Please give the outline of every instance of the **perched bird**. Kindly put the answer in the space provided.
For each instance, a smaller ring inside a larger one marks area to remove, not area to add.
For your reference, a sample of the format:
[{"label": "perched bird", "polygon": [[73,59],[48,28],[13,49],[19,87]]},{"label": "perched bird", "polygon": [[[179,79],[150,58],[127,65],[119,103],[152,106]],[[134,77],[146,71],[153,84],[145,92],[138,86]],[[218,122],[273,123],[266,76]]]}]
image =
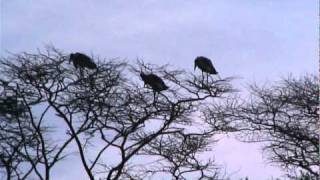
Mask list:
[{"label": "perched bird", "polygon": [[197,66],[202,72],[205,72],[209,74],[218,74],[218,73],[214,67],[210,59],[202,56],[200,56],[196,58],[194,64],[194,69],[195,71]]},{"label": "perched bird", "polygon": [[141,71],[140,75],[142,79],[144,82],[144,86],[149,85],[153,90],[154,100],[154,104],[156,100],[156,93],[160,93],[160,91],[167,90],[168,88],[162,79],[156,75],[151,73],[152,74],[148,74],[148,75],[142,72]]},{"label": "perched bird", "polygon": [[151,73],[152,74],[148,74],[148,75],[142,72],[141,71],[140,75],[146,86],[147,85],[151,86],[151,87],[154,91],[159,92],[165,90],[169,89],[168,88],[162,79],[156,75]]},{"label": "perched bird", "polygon": [[204,77],[203,75],[203,72],[207,73],[207,84],[208,82],[208,75],[211,74],[217,75],[218,73],[214,67],[210,59],[202,56],[199,56],[195,59],[194,64],[194,69],[195,71],[197,66],[202,72],[202,81]]},{"label": "perched bird", "polygon": [[70,54],[70,58],[69,62],[71,63],[72,60],[74,66],[75,66],[76,70],[79,66],[80,69],[85,68],[92,69],[96,69],[97,67],[97,66],[91,58],[84,54],[80,53],[76,52],[78,53],[72,53]]}]

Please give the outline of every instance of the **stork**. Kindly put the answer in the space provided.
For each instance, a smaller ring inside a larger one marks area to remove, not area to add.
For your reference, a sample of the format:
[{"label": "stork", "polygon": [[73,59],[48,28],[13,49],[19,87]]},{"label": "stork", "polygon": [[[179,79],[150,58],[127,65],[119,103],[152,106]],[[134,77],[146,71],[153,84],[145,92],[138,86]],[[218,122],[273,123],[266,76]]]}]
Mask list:
[{"label": "stork", "polygon": [[71,63],[72,60],[74,66],[75,66],[76,70],[79,66],[80,69],[85,68],[92,69],[96,69],[97,67],[97,66],[91,58],[84,54],[76,52],[77,53],[72,53],[70,54],[70,58],[69,62]]},{"label": "stork", "polygon": [[194,64],[194,70],[196,70],[197,66],[202,72],[202,79],[203,77],[203,72],[207,73],[207,83],[208,81],[208,74],[212,74],[217,75],[218,73],[212,63],[210,59],[203,56],[199,56],[195,59]]},{"label": "stork", "polygon": [[153,89],[154,93],[154,99],[157,91],[157,93],[159,93],[164,90],[166,90],[170,87],[166,86],[166,85],[162,79],[156,75],[151,73],[152,74],[146,74],[142,72],[140,74],[141,77],[144,82],[144,86],[148,85]]}]

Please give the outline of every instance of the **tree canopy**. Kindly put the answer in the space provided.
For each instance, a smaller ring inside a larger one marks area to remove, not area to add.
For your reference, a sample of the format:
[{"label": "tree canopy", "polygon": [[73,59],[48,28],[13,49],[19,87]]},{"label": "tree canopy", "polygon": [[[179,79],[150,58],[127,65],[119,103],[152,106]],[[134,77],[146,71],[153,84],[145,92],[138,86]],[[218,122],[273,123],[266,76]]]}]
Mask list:
[{"label": "tree canopy", "polygon": [[216,104],[207,111],[207,122],[215,126],[215,122],[224,122],[225,126],[237,133],[240,141],[254,143],[259,142],[263,142],[263,149],[270,163],[279,165],[288,172],[288,177],[295,178],[301,176],[313,179],[319,178],[319,166],[320,162],[319,153],[319,135],[317,131],[319,128],[319,89],[318,78],[313,75],[306,75],[300,78],[288,77],[269,85],[261,86],[254,84],[249,87],[250,97],[240,100],[240,97],[229,99],[228,103]]},{"label": "tree canopy", "polygon": [[[14,124],[12,118],[6,118],[6,114],[1,114],[6,120],[1,122],[1,153],[1,167],[7,178],[27,179],[31,177],[39,179],[50,179],[53,166],[59,165],[60,160],[67,160],[71,153],[76,152],[89,178],[116,179],[142,179],[160,174],[172,179],[186,179],[190,177],[206,179],[216,179],[224,175],[214,161],[213,157],[200,158],[203,152],[209,151],[215,140],[213,136],[218,133],[220,129],[213,129],[200,117],[209,102],[219,99],[234,91],[230,83],[232,78],[220,79],[211,75],[208,81],[204,81],[202,76],[182,70],[177,70],[165,65],[159,66],[145,63],[140,60],[133,64],[117,59],[108,60],[91,57],[98,66],[94,69],[76,69],[73,65],[68,63],[69,55],[51,46],[46,49],[32,54],[26,52],[3,57],[0,61],[1,83],[1,93],[6,93],[5,84],[15,91],[14,96],[23,107],[25,116],[16,119]],[[156,74],[164,80],[170,89],[161,92],[154,96],[153,89],[144,86],[138,75],[142,72]],[[11,135],[6,132],[13,130],[18,130]],[[17,142],[13,144],[10,138],[14,138]],[[0,109],[7,112],[6,108]],[[18,107],[16,103],[12,106]]]}]

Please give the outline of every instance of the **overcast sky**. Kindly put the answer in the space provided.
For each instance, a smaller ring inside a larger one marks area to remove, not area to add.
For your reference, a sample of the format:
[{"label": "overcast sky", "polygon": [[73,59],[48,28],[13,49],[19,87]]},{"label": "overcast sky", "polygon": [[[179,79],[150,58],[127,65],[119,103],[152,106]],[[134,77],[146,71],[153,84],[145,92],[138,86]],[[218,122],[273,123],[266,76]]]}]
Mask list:
[{"label": "overcast sky", "polygon": [[[318,42],[318,0],[199,0],[195,1],[179,0],[137,0],[133,1],[115,0],[102,1],[90,0],[1,0],[1,56],[6,56],[8,52],[34,51],[38,48],[42,48],[47,44],[51,44],[58,48],[68,52],[78,51],[108,58],[120,57],[129,60],[134,60],[139,57],[150,63],[163,64],[169,63],[178,68],[184,68],[192,70],[194,58],[199,55],[204,55],[212,59],[221,76],[236,76],[242,78],[236,80],[235,84],[240,85],[255,81],[263,82],[276,80],[290,73],[297,76],[317,72]],[[234,179],[247,175],[253,179],[263,180],[271,176],[279,176],[281,173],[279,169],[264,164],[264,161],[257,145],[245,145],[230,139],[224,138],[216,147],[216,160],[227,167],[227,172],[235,172]],[[59,179],[70,179],[81,175],[72,173],[72,169],[77,169],[75,164],[67,167],[71,170],[65,173],[65,167],[56,168],[55,173],[61,175]]]}]

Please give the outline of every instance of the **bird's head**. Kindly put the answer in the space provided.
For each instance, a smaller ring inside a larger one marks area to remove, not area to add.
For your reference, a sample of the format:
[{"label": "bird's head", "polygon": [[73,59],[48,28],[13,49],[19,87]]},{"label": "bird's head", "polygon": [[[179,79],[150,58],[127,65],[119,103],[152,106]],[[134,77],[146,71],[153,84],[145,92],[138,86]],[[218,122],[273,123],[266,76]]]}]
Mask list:
[{"label": "bird's head", "polygon": [[199,57],[197,57],[194,61],[194,69],[195,71],[199,60]]},{"label": "bird's head", "polygon": [[71,62],[74,58],[75,54],[71,53],[69,57],[69,63],[71,63]]},{"label": "bird's head", "polygon": [[146,75],[143,71],[142,73],[141,71],[140,76],[142,79],[143,80],[147,79],[146,78]]}]

